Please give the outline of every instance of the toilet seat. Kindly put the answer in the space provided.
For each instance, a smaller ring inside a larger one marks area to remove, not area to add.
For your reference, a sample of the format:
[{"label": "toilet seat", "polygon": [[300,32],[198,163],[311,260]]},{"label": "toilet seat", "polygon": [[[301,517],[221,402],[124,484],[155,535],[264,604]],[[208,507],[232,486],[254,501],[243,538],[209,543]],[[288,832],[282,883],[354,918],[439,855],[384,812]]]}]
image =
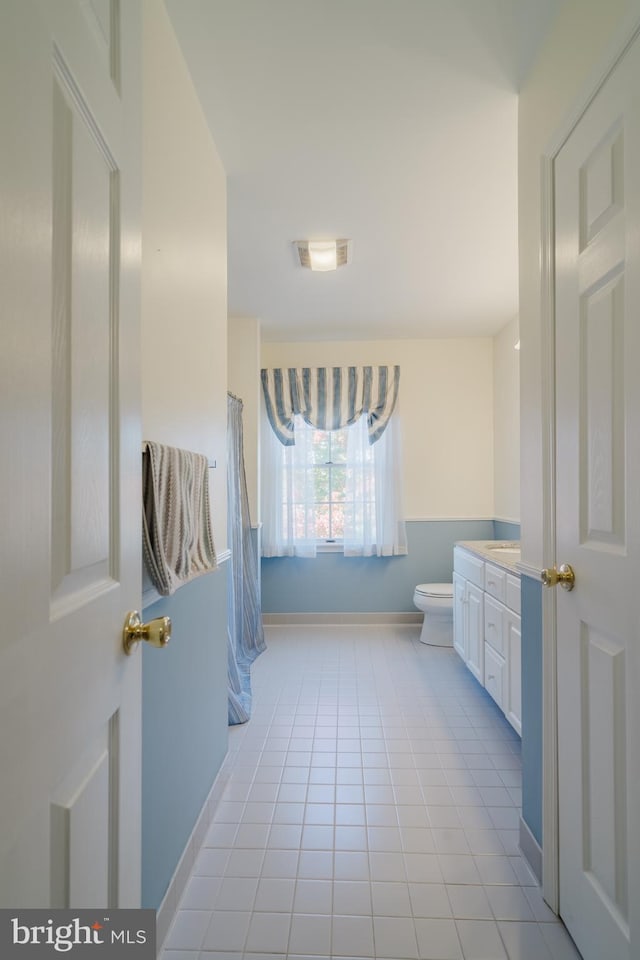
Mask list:
[{"label": "toilet seat", "polygon": [[453,597],[453,583],[426,583],[424,584],[420,584],[415,587],[415,592],[426,597],[440,598],[444,599]]}]

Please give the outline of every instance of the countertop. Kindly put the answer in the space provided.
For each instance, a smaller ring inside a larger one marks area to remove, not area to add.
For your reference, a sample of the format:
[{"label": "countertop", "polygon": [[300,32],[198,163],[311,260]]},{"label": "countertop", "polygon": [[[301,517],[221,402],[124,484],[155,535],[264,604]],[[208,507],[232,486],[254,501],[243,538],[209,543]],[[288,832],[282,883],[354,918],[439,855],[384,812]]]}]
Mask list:
[{"label": "countertop", "polygon": [[[456,542],[455,546],[465,549],[477,556],[518,576],[520,575],[518,567],[521,558],[519,541],[508,541],[500,540],[486,541],[462,541]],[[503,547],[515,552],[501,552],[495,547]]]}]

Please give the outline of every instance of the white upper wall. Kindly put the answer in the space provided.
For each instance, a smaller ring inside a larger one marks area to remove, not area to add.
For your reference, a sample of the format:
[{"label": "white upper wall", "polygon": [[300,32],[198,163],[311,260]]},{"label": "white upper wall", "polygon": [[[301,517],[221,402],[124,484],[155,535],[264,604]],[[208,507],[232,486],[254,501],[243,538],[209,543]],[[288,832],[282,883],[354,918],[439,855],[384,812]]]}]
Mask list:
[{"label": "white upper wall", "polygon": [[521,372],[521,474],[528,479],[522,486],[521,520],[523,561],[538,568],[551,558],[543,557],[542,494],[544,479],[543,469],[541,319],[540,251],[541,247],[541,158],[564,123],[586,84],[592,83],[594,70],[600,64],[624,18],[634,11],[640,12],[640,4],[634,0],[565,0],[542,50],[521,92],[519,108],[519,221]]},{"label": "white upper wall", "polygon": [[262,343],[262,367],[385,364],[399,364],[401,368],[400,401],[403,442],[404,513],[408,519],[447,518],[490,518],[494,517],[493,342],[491,338],[453,340],[391,340],[379,341]]},{"label": "white upper wall", "polygon": [[144,0],[143,75],[142,341],[142,414],[144,438],[199,452],[217,462],[217,469],[210,471],[213,530],[218,553],[226,547],[226,393],[227,385],[226,216],[226,177],[162,0]]},{"label": "white upper wall", "polygon": [[519,323],[516,317],[493,338],[494,374],[494,502],[496,518],[518,522],[520,518],[520,394],[519,351],[514,348],[519,339]]}]

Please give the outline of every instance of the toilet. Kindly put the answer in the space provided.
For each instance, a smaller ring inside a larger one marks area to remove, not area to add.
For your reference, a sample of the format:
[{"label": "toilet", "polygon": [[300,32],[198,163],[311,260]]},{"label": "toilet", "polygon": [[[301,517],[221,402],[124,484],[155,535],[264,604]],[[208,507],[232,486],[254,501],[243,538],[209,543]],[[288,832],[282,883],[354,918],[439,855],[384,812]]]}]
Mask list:
[{"label": "toilet", "polygon": [[416,585],[413,600],[415,606],[424,613],[423,625],[419,640],[424,643],[439,646],[453,646],[453,583],[428,583]]}]

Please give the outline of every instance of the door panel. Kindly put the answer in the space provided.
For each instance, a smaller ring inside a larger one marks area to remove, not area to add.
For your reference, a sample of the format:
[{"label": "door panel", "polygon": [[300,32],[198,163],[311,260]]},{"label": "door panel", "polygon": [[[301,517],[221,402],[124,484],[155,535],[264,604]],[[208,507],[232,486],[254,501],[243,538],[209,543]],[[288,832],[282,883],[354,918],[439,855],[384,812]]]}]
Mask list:
[{"label": "door panel", "polygon": [[557,591],[559,767],[560,911],[585,960],[627,960],[639,954],[640,841],[637,683],[640,671],[637,595],[640,572],[639,438],[640,434],[640,332],[637,318],[640,305],[638,232],[640,224],[640,109],[635,93],[640,85],[640,47],[637,40],[620,62],[559,153],[555,163],[556,301],[556,561],[571,563],[577,582],[573,592]]},{"label": "door panel", "polygon": [[3,28],[0,32],[0,116],[4,140],[0,205],[0,264],[3,295],[2,410],[12,412],[0,420],[2,449],[9,452],[0,464],[2,523],[0,597],[4,620],[0,646],[0,907],[135,906],[140,902],[140,654],[126,658],[120,645],[125,613],[140,606],[140,421],[137,379],[139,356],[139,87],[140,32],[138,3],[111,0],[11,0],[3,5]]}]

